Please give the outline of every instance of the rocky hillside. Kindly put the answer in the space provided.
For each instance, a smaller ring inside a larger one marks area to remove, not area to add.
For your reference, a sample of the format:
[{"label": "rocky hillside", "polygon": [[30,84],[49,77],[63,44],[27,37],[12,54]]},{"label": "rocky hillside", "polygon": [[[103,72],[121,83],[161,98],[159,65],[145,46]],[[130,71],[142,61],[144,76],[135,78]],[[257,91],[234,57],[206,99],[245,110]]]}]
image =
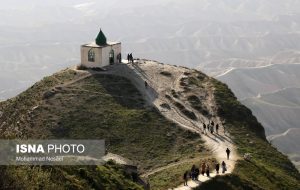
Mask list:
[{"label": "rocky hillside", "polygon": [[[0,103],[0,135],[2,139],[13,138],[38,138],[105,139],[108,145],[108,151],[122,156],[133,161],[137,165],[140,176],[150,183],[151,189],[165,189],[179,186],[183,183],[182,174],[194,164],[198,165],[203,161],[210,163],[224,158],[221,153],[226,146],[231,146],[236,155],[230,166],[231,174],[215,177],[197,188],[217,189],[225,186],[229,189],[238,189],[242,188],[255,189],[299,189],[300,175],[291,162],[268,143],[265,138],[264,130],[249,110],[238,102],[232,92],[223,84],[214,79],[209,77],[198,71],[186,68],[160,64],[152,61],[141,60],[132,65],[122,64],[108,67],[106,71],[95,71],[68,69],[64,70],[44,79],[16,97]],[[103,166],[86,167],[1,167],[1,172],[5,177],[0,182],[0,189],[34,189],[38,188],[49,189],[57,188],[62,189],[138,189],[142,188],[132,177],[126,174],[120,165],[110,162]],[[202,134],[202,122],[216,121],[228,131],[230,135],[222,137]],[[253,159],[249,162],[239,159],[245,153],[251,153]],[[35,174],[37,180],[31,180],[30,174]],[[144,81],[148,82],[148,87],[144,87]]]}]

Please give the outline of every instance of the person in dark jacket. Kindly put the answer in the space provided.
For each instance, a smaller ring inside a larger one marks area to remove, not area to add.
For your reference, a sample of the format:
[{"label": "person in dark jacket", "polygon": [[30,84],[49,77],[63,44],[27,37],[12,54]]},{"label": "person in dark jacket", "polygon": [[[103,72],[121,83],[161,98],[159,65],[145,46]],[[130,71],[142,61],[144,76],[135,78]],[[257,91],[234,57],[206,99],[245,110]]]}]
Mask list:
[{"label": "person in dark jacket", "polygon": [[227,170],[226,163],[223,161],[221,165],[222,165],[222,173],[225,173]]},{"label": "person in dark jacket", "polygon": [[207,134],[206,129],[206,125],[207,124],[203,123],[203,129],[205,134]]},{"label": "person in dark jacket", "polygon": [[191,180],[195,180],[195,173],[196,167],[197,166],[193,165],[190,172],[190,177],[193,179]]},{"label": "person in dark jacket", "polygon": [[131,63],[134,63],[134,61],[132,53],[130,55],[130,59]]},{"label": "person in dark jacket", "polygon": [[228,147],[226,150],[227,158],[227,160],[229,160],[230,152],[231,152]]},{"label": "person in dark jacket", "polygon": [[122,56],[120,52],[117,56],[118,63],[121,63],[122,61]]},{"label": "person in dark jacket", "polygon": [[204,175],[206,171],[206,164],[203,162],[201,166],[201,173],[204,177]]},{"label": "person in dark jacket", "polygon": [[184,186],[187,186],[188,176],[188,171],[186,171],[183,176],[184,184]]},{"label": "person in dark jacket", "polygon": [[196,168],[195,171],[195,177],[194,175],[196,181],[197,179],[198,181],[198,177],[200,173],[200,172],[198,168]]},{"label": "person in dark jacket", "polygon": [[216,173],[219,174],[220,164],[218,163],[217,162],[215,166],[216,170]]},{"label": "person in dark jacket", "polygon": [[129,64],[130,62],[130,54],[127,54],[127,58]]},{"label": "person in dark jacket", "polygon": [[208,163],[206,166],[206,173],[207,177],[210,177],[210,169]]}]

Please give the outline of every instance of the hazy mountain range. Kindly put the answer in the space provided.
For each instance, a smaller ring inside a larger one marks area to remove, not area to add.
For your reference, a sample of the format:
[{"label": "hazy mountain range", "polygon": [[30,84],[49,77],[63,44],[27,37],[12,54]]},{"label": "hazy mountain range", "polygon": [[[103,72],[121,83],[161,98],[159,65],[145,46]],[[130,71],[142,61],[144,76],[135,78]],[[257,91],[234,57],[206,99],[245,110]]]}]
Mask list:
[{"label": "hazy mountain range", "polygon": [[268,136],[279,149],[289,155],[295,161],[299,161],[300,152],[296,145],[300,143],[300,127],[296,117],[300,115],[299,106],[300,70],[300,36],[300,1],[296,0],[188,0],[184,1],[176,0],[154,0],[150,1],[126,0],[114,0],[108,1],[100,0],[78,0],[46,1],[32,0],[25,1],[17,0],[1,2],[0,13],[0,99],[5,99],[13,96],[22,91],[43,77],[65,67],[74,65],[79,63],[79,46],[94,39],[101,26],[109,39],[121,41],[123,45],[123,54],[133,52],[134,56],[158,60],[165,63],[195,67],[227,83],[232,89],[240,100],[252,110],[265,127]]}]

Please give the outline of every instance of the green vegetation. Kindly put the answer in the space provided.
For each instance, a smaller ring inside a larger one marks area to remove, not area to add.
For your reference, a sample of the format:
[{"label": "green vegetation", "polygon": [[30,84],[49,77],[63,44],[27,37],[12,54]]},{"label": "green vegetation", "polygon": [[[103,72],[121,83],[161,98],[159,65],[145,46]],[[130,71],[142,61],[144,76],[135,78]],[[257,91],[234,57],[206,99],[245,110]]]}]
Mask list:
[{"label": "green vegetation", "polygon": [[252,114],[251,110],[250,110],[239,102],[238,103],[237,99],[228,87],[224,84],[214,79],[211,79],[213,83],[215,90],[215,99],[217,103],[218,107],[218,115],[224,119],[228,124],[232,124],[234,126],[238,127],[238,129],[243,126],[254,133],[258,136],[265,140],[265,134],[263,126],[262,126]]},{"label": "green vegetation", "polygon": [[[1,134],[2,138],[60,138],[83,139],[106,139],[109,151],[120,155],[134,161],[141,173],[166,165],[173,162],[198,156],[204,152],[203,143],[199,135],[182,129],[178,126],[164,118],[158,111],[146,105],[142,97],[135,87],[126,79],[121,77],[109,75],[94,75],[85,77],[84,74],[77,73],[73,71],[67,70],[49,77],[47,77],[23,93],[16,97],[1,104],[0,109],[4,114],[0,119],[0,123],[5,122],[4,126]],[[69,168],[73,171],[72,167],[66,167],[61,169],[63,173]],[[56,170],[60,167],[51,167],[52,171]],[[44,95],[51,91],[51,96]],[[24,169],[23,173],[30,172]],[[13,174],[7,177],[13,178]],[[91,171],[87,167],[86,171]],[[5,169],[14,169],[9,167]]]},{"label": "green vegetation", "polygon": [[291,162],[287,157],[279,152],[266,141],[263,127],[258,123],[256,119],[252,114],[250,110],[238,102],[236,98],[226,85],[216,80],[212,79],[215,90],[215,96],[218,107],[218,114],[224,119],[226,128],[230,133],[238,148],[239,155],[244,155],[244,153],[251,153],[253,158],[249,161],[239,160],[232,175],[221,176],[206,182],[197,189],[201,190],[208,189],[235,189],[233,190],[242,189],[262,189],[266,190],[273,189],[292,189],[296,190],[300,189],[300,177],[299,173]]},{"label": "green vegetation", "polygon": [[178,93],[174,90],[173,89],[171,90],[172,98],[171,96],[166,94],[165,97],[171,101],[173,105],[175,105],[179,110],[179,111],[190,119],[195,120],[197,120],[197,117],[194,112],[193,112],[189,110],[182,104],[173,98],[179,99],[179,97]]},{"label": "green vegetation", "polygon": [[[203,147],[203,143],[198,134],[187,131],[166,119],[156,110],[146,104],[138,91],[126,78],[110,75],[88,75],[88,72],[77,72],[70,70],[65,70],[50,77],[46,77],[18,96],[4,102],[0,102],[0,125],[1,123],[0,134],[1,139],[14,138],[41,138],[106,139],[109,151],[134,161],[141,173],[145,173],[157,168],[173,165],[148,177],[153,189],[165,189],[181,184],[183,172],[190,169],[193,163],[198,164],[203,156],[209,156],[209,152]],[[217,111],[231,135],[240,155],[251,153],[252,157],[251,161],[239,160],[232,174],[218,177],[204,183],[197,189],[261,189],[265,190],[274,189],[300,189],[300,177],[299,173],[287,157],[280,153],[266,141],[263,127],[257,121],[249,109],[239,103],[233,93],[223,83],[205,76],[202,72],[192,71],[186,72],[187,80],[181,81],[187,91],[186,97],[191,106],[204,114],[205,108],[201,101],[202,94],[193,94],[195,89],[213,88],[217,107]],[[37,166],[33,167],[21,166],[0,167],[0,172],[2,176],[0,180],[0,189],[141,189],[127,173],[123,167],[111,162],[101,166],[86,167],[72,166]],[[185,105],[177,101],[180,93],[173,91],[165,97],[172,101],[182,111],[186,110]],[[171,165],[175,163],[181,164]]]},{"label": "green vegetation", "polygon": [[210,116],[209,112],[206,106],[202,104],[200,99],[196,96],[194,95],[192,95],[187,98],[187,99],[191,106],[196,110],[205,116]]},{"label": "green vegetation", "polygon": [[207,80],[209,78],[207,77],[202,73],[198,71],[196,71],[192,74],[194,75],[188,75],[190,76],[186,79],[188,79],[187,81],[188,85],[193,86],[202,87],[203,82]]},{"label": "green vegetation", "polygon": [[185,108],[185,106],[180,103],[176,101],[173,101],[173,103],[180,111],[181,112],[186,116],[191,119],[193,120],[197,120],[197,118],[194,112],[191,111]]},{"label": "green vegetation", "polygon": [[110,190],[114,189],[123,190],[142,190],[143,188],[135,183],[133,181],[132,177],[126,173],[123,167],[116,164],[112,162],[108,162],[101,166],[91,166],[87,167],[71,166],[59,166],[55,167],[45,166],[20,166],[0,167],[1,176],[0,183],[0,189],[12,189],[16,190],[31,189],[42,189],[49,190],[58,189],[56,190],[65,189],[97,189]]},{"label": "green vegetation", "polygon": [[172,96],[175,98],[179,98],[179,96],[176,91],[172,89],[171,92]]}]

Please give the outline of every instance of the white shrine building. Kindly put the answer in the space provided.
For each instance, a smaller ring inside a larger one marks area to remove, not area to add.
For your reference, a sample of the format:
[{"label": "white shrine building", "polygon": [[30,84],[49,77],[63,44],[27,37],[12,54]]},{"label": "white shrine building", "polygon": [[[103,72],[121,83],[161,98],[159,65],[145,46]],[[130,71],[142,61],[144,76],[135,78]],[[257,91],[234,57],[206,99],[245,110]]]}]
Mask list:
[{"label": "white shrine building", "polygon": [[100,31],[97,37],[94,42],[87,44],[82,45],[81,48],[81,65],[87,68],[100,68],[108,65],[117,63],[121,62],[121,43],[119,42],[107,42],[107,40],[104,34],[100,28]]}]

